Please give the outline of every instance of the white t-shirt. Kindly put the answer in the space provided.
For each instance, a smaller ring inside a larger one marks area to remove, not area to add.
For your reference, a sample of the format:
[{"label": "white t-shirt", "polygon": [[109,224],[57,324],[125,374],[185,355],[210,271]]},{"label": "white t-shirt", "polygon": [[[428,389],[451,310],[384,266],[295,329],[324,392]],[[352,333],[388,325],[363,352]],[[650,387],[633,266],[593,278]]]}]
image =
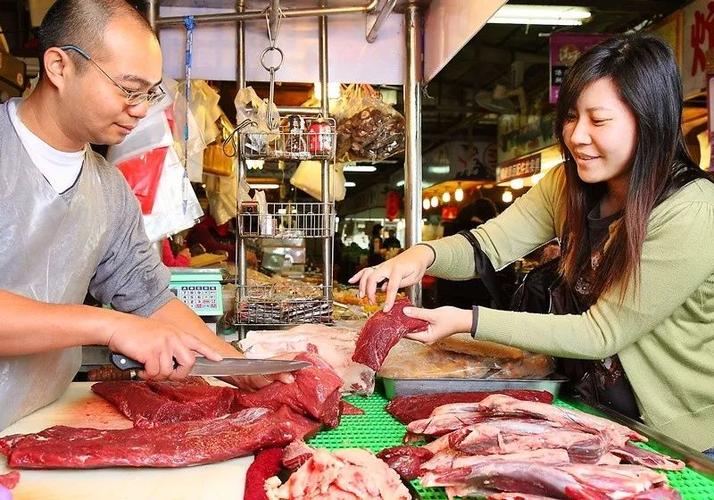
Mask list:
[{"label": "white t-shirt", "polygon": [[11,100],[8,104],[8,110],[11,121],[20,139],[30,158],[57,193],[62,194],[73,186],[80,173],[85,154],[85,150],[74,152],[63,152],[52,147],[39,138],[26,127],[18,115],[18,105],[21,100]]}]

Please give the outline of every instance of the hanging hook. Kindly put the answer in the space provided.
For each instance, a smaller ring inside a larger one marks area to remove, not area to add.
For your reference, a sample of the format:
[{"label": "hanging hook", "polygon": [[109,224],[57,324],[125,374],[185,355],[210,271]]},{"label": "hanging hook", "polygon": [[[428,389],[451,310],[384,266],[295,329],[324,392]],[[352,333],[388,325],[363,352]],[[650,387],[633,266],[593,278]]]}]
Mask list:
[{"label": "hanging hook", "polygon": [[[222,146],[223,151],[225,155],[229,157],[233,157],[237,156],[238,152],[238,135],[241,130],[249,126],[257,127],[257,123],[249,118],[246,118],[224,139]],[[226,149],[230,145],[234,146],[231,153]]]}]

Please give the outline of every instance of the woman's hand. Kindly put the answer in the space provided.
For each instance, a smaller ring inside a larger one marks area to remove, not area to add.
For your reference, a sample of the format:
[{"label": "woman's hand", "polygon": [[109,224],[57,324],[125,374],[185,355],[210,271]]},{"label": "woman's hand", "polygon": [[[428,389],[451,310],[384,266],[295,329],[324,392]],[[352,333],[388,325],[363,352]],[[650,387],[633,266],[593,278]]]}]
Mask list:
[{"label": "woman's hand", "polygon": [[408,307],[404,308],[404,314],[409,317],[426,321],[429,325],[426,331],[408,334],[407,337],[427,344],[431,344],[448,336],[458,333],[469,332],[472,326],[472,311],[449,306],[445,306],[434,309],[427,309],[412,307]]},{"label": "woman's hand", "polygon": [[370,302],[374,304],[377,286],[381,283],[381,289],[386,292],[384,311],[388,312],[392,307],[399,289],[405,287],[413,285],[419,282],[434,259],[433,251],[425,245],[416,245],[393,258],[376,266],[364,268],[349,279],[350,284],[359,282],[359,298],[367,296]]}]

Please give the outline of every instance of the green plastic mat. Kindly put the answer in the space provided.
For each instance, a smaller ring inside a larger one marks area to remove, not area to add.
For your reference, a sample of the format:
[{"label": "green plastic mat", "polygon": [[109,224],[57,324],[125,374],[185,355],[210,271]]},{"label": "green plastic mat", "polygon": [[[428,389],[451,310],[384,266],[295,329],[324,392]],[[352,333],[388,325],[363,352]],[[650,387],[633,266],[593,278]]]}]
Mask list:
[{"label": "green plastic mat", "polygon": [[[364,415],[343,416],[340,425],[335,429],[322,432],[309,441],[310,445],[327,449],[352,448],[366,448],[376,453],[385,448],[401,444],[406,430],[405,426],[394,419],[385,410],[387,400],[378,393],[367,398],[357,397],[348,397],[344,400],[366,411]],[[667,473],[670,485],[681,493],[683,500],[714,500],[714,481],[691,469],[687,468],[683,471]],[[443,488],[423,488],[417,479],[410,483],[414,493],[424,500],[441,500],[446,498]],[[641,447],[658,451],[663,449],[656,443],[651,442]],[[555,404],[573,409],[573,406],[558,400]]]}]

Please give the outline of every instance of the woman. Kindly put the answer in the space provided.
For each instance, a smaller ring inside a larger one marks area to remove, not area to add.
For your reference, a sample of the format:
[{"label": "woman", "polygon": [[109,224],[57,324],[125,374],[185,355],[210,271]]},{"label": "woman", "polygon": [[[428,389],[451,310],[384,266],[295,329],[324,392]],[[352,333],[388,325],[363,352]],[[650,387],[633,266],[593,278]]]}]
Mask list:
[{"label": "woman", "polygon": [[[360,282],[360,292],[373,298],[377,284],[388,278],[386,309],[391,308],[397,288],[417,283],[424,273],[451,279],[471,278],[484,266],[502,268],[557,236],[564,246],[559,272],[580,305],[580,314],[555,315],[500,311],[477,306],[471,311],[447,307],[430,310],[411,308],[404,313],[429,321],[428,331],[411,336],[428,343],[460,331],[471,331],[474,338],[493,341],[564,358],[601,361],[592,376],[601,379],[600,395],[616,408],[628,407],[628,398],[646,423],[699,451],[714,449],[714,246],[714,185],[688,156],[681,132],[682,90],[672,51],[662,40],[640,35],[612,38],[585,53],[570,70],[562,87],[556,113],[556,133],[565,161],[502,214],[472,231],[482,259],[476,259],[469,241],[460,235],[416,246],[393,259],[360,272],[351,279]],[[611,401],[613,393],[625,401]]]}]

